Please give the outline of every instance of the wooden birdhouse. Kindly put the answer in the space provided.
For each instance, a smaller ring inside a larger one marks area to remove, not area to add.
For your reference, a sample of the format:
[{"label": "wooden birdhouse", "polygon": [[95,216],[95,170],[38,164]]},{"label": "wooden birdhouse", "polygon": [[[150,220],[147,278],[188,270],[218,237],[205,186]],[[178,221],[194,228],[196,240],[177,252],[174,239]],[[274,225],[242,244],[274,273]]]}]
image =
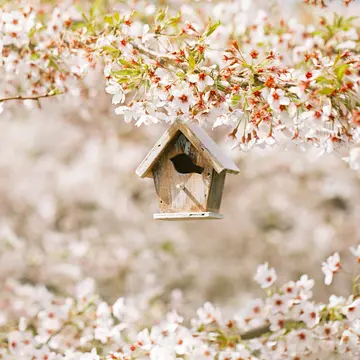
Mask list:
[{"label": "wooden birdhouse", "polygon": [[154,214],[155,219],[169,220],[192,219],[219,219],[224,216],[219,213],[226,173],[238,174],[239,169],[222,151],[219,147],[208,135],[205,131],[195,124],[182,122],[177,119],[158,141],[142,162],[135,172],[141,177],[152,177],[159,200],[160,213]]}]

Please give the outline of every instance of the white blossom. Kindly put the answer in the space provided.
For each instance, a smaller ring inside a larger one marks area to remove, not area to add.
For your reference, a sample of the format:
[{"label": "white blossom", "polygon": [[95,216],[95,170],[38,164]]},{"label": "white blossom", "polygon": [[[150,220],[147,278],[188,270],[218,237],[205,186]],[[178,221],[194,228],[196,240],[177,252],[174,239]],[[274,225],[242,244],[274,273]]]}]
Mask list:
[{"label": "white blossom", "polygon": [[113,95],[112,102],[113,104],[117,104],[122,103],[125,101],[125,96],[123,88],[117,83],[113,83],[115,82],[111,83],[106,87],[105,91],[110,94]]},{"label": "white blossom", "polygon": [[322,270],[325,276],[325,280],[324,281],[326,285],[330,285],[332,282],[334,274],[340,269],[340,257],[338,253],[335,253],[335,254],[329,257],[326,261],[322,263]]},{"label": "white blossom", "polygon": [[196,85],[199,91],[201,91],[201,92],[205,90],[206,86],[210,86],[214,84],[214,80],[208,75],[205,73],[200,73],[198,74],[190,74],[188,78],[190,83]]},{"label": "white blossom", "polygon": [[260,284],[262,288],[267,288],[273,285],[277,278],[276,273],[274,268],[269,268],[268,263],[264,263],[266,264],[260,265],[257,267],[257,271],[255,276],[255,280]]}]

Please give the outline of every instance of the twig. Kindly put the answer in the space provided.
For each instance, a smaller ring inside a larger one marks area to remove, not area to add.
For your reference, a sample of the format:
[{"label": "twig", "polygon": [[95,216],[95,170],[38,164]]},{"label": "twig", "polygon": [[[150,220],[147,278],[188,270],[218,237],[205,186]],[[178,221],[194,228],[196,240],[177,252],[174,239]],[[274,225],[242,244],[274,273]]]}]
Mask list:
[{"label": "twig", "polygon": [[261,337],[261,336],[270,332],[270,325],[264,325],[264,326],[253,329],[243,333],[243,334],[240,335],[242,340],[250,340],[252,339]]},{"label": "twig", "polygon": [[171,64],[175,66],[180,68],[186,72],[189,68],[188,65],[184,64],[180,64],[175,56],[167,55],[162,54],[147,48],[144,45],[132,43],[133,48],[134,48],[142,54],[145,55],[151,59],[154,60],[158,61],[161,65],[165,65],[166,63]]},{"label": "twig", "polygon": [[[270,328],[270,325],[265,325],[258,327],[245,332],[239,335],[242,340],[249,340],[262,337],[264,335],[270,335],[273,333]],[[303,321],[299,321],[288,319],[290,320],[285,320],[283,325],[282,328],[286,330],[292,330],[305,328],[306,326]],[[321,324],[320,322],[319,325]]]},{"label": "twig", "polygon": [[42,98],[46,98],[55,96],[64,94],[62,93],[51,92],[46,94],[33,96],[21,96],[21,95],[4,98],[0,98],[0,103],[2,102],[16,100],[22,100],[20,101],[28,100],[37,101]]}]

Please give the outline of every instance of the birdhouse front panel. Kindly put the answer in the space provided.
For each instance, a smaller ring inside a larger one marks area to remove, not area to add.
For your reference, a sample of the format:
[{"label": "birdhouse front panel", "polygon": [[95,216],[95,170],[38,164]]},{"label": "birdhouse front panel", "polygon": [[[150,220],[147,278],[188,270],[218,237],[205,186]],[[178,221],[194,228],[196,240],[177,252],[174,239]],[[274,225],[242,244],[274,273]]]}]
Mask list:
[{"label": "birdhouse front panel", "polygon": [[203,212],[207,211],[207,204],[210,192],[210,188],[213,171],[213,166],[192,144],[179,130],[171,142],[160,157],[152,169],[155,186],[159,201],[160,212],[164,213]]}]

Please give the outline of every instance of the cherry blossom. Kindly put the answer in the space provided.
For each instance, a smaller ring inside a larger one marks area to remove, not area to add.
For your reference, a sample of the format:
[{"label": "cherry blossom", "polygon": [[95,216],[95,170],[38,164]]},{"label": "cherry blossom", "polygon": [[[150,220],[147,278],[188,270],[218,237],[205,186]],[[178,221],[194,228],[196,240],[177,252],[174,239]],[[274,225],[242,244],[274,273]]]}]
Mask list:
[{"label": "cherry blossom", "polygon": [[257,271],[255,276],[255,280],[260,284],[262,288],[267,288],[273,285],[277,278],[276,273],[274,268],[269,268],[268,262],[264,264],[258,266]]},{"label": "cherry blossom", "polygon": [[214,80],[208,75],[205,73],[200,73],[198,74],[193,74],[188,77],[190,83],[196,85],[198,89],[198,90],[202,92],[206,87],[207,86],[211,86],[214,84]]},{"label": "cherry blossom", "polygon": [[344,311],[343,311],[347,318],[351,321],[355,321],[355,320],[360,318],[360,299],[358,298],[359,299],[355,299],[351,304],[344,308]]},{"label": "cherry blossom", "polygon": [[280,89],[279,90],[275,89],[272,88],[269,95],[268,96],[267,101],[272,109],[277,110],[279,110],[281,105],[286,106],[290,104],[290,100],[285,96],[285,91],[284,91]]},{"label": "cherry blossom", "polygon": [[114,82],[116,83],[110,84],[108,85],[105,90],[107,93],[113,95],[112,99],[112,103],[115,104],[123,103],[125,100],[125,96],[124,91],[121,86],[118,83]]},{"label": "cherry blossom", "polygon": [[322,263],[322,270],[325,276],[325,284],[329,286],[332,282],[334,274],[339,270],[341,266],[340,263],[340,258],[339,253],[335,253],[335,254],[329,257],[326,261]]},{"label": "cherry blossom", "polygon": [[[120,297],[112,307],[117,321],[111,315],[111,306],[95,296],[90,302],[80,298],[68,299],[53,296],[52,301],[43,304],[40,312],[19,320],[18,330],[13,330],[7,334],[7,342],[1,354],[21,358],[28,356],[42,356],[53,358],[56,349],[57,359],[73,359],[77,358],[90,360],[113,359],[174,359],[178,358],[207,360],[216,358],[227,359],[249,358],[256,359],[292,357],[310,355],[322,358],[336,354],[347,354],[351,359],[359,356],[358,324],[360,319],[360,299],[351,295],[347,298],[332,298],[329,304],[315,303],[310,296],[306,299],[299,298],[295,290],[269,294],[265,301],[258,299],[235,320],[231,317],[223,315],[220,309],[207,302],[197,312],[197,316],[189,320],[191,325],[186,326],[183,318],[174,311],[149,328],[136,331],[136,322],[128,325],[135,328],[124,327],[123,316],[127,316],[125,307],[128,300]],[[62,323],[56,332],[50,332],[50,341],[43,341],[41,337],[45,325],[41,314],[46,314],[53,319]],[[303,276],[299,281],[286,283],[282,289],[301,287],[312,287],[313,281]],[[335,255],[326,260],[329,266],[339,258]],[[249,320],[255,316],[261,318],[262,322],[255,323]],[[105,330],[109,332],[107,336],[97,334]],[[63,304],[67,304],[67,312],[63,312]]]},{"label": "cherry blossom", "polygon": [[[354,20],[336,15],[333,20],[320,18],[311,28],[295,19],[281,20],[279,24],[270,25],[268,13],[261,11],[243,25],[234,14],[244,18],[251,9],[251,5],[231,9],[213,10],[217,19],[222,11],[225,22],[194,18],[190,7],[185,7],[184,17],[175,13],[171,7],[166,10],[148,4],[142,8],[140,3],[123,6],[123,15],[115,10],[109,13],[102,8],[84,8],[84,15],[75,6],[65,9],[47,7],[38,11],[25,5],[16,9],[6,2],[3,11],[1,30],[4,34],[2,67],[7,70],[0,101],[25,100],[35,101],[68,92],[81,94],[81,81],[89,70],[99,61],[105,64],[105,91],[111,94],[113,105],[125,104],[114,111],[128,122],[133,120],[136,126],[156,124],[162,121],[171,122],[177,118],[198,122],[202,125],[229,126],[231,136],[238,144],[237,148],[248,151],[257,148],[289,147],[292,142],[306,150],[311,145],[320,148],[320,153],[342,152],[349,148],[349,156],[345,158],[353,169],[357,169],[357,117],[356,96],[359,87],[356,71],[358,64],[358,34]],[[25,75],[26,84],[16,85],[20,73]],[[142,18],[137,17],[136,10],[147,12]],[[156,111],[148,112],[150,105],[156,105]],[[141,105],[144,111],[132,111]],[[30,48],[23,52],[24,46],[29,44]],[[314,5],[326,3],[313,1]]]}]

